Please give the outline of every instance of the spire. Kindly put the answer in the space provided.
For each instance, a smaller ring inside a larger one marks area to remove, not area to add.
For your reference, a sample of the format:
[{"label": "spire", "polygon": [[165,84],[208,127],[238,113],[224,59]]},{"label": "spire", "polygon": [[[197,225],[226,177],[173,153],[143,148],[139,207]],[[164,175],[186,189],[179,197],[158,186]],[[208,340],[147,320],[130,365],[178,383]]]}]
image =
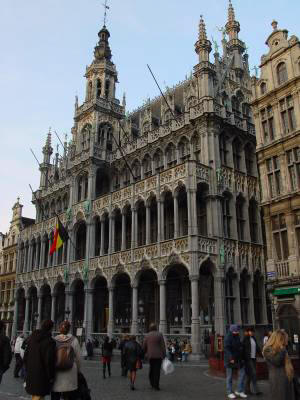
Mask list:
[{"label": "spire", "polygon": [[228,13],[228,22],[234,22],[235,20],[235,14],[233,6],[231,0],[229,0]]},{"label": "spire", "polygon": [[226,26],[226,31],[229,36],[229,40],[236,39],[238,39],[238,34],[240,30],[240,26],[239,22],[235,20],[235,14],[233,6],[231,0],[229,0],[228,13],[228,20]]},{"label": "spire", "polygon": [[205,23],[202,15],[200,16],[199,27],[199,31],[198,40],[195,45],[195,50],[196,52],[199,56],[199,60],[200,62],[205,61],[209,61],[209,54],[211,51],[211,43],[207,38]]},{"label": "spire", "polygon": [[123,96],[122,105],[124,109],[124,113],[125,112],[126,106],[126,94],[124,91]]},{"label": "spire", "polygon": [[50,162],[50,158],[53,152],[53,148],[51,146],[51,128],[49,128],[49,131],[47,135],[45,146],[43,148],[44,159],[44,163],[48,163]]},{"label": "spire", "polygon": [[199,41],[206,40],[207,40],[206,28],[205,23],[203,19],[203,16],[201,15],[200,14],[199,31]]},{"label": "spire", "polygon": [[104,25],[102,29],[98,32],[99,41],[94,50],[95,61],[102,61],[104,60],[111,61],[112,56],[111,51],[109,44],[109,40],[110,34],[108,30],[105,25]]}]

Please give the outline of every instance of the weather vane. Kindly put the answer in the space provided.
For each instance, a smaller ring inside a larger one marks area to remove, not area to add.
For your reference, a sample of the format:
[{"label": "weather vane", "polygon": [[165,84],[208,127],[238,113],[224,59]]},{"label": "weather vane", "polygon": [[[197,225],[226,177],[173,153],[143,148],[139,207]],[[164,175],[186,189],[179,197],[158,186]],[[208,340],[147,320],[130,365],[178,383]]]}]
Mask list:
[{"label": "weather vane", "polygon": [[111,9],[110,8],[107,4],[107,0],[105,0],[105,3],[103,3],[104,11],[104,26],[106,26],[107,14],[107,10]]}]

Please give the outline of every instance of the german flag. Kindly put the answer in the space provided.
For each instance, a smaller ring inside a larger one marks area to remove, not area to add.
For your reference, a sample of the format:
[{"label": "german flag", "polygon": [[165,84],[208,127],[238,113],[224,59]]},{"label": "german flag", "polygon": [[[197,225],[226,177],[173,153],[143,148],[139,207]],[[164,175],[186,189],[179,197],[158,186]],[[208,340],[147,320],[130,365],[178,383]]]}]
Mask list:
[{"label": "german flag", "polygon": [[65,228],[59,219],[58,220],[56,226],[56,228],[54,234],[54,239],[50,249],[50,255],[51,255],[55,252],[61,247],[62,247],[63,243],[67,241],[69,237],[67,230]]}]

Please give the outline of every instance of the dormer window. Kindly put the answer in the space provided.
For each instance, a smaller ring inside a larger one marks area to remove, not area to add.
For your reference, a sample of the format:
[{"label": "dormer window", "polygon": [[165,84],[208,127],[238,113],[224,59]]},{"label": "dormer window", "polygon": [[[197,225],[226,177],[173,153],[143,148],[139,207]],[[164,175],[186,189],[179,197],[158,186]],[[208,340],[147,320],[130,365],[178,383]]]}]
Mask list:
[{"label": "dormer window", "polygon": [[109,97],[110,85],[110,81],[108,80],[106,80],[105,85],[105,97],[107,98]]},{"label": "dormer window", "polygon": [[101,97],[101,87],[102,89],[101,80],[99,79],[97,79],[97,88],[96,97],[99,98]]},{"label": "dormer window", "polygon": [[288,80],[288,76],[286,66],[287,65],[283,62],[281,62],[277,67],[277,77],[278,85],[280,85],[282,84]]},{"label": "dormer window", "polygon": [[88,94],[87,99],[89,102],[92,98],[92,82],[90,81],[88,85]]}]

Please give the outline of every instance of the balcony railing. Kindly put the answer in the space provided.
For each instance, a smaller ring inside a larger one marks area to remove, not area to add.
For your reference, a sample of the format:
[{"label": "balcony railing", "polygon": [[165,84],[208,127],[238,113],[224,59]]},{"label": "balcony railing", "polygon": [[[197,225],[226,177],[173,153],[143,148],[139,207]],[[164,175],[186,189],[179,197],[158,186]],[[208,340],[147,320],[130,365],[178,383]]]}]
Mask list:
[{"label": "balcony railing", "polygon": [[290,276],[289,262],[287,261],[281,261],[276,263],[276,272],[277,278],[286,278]]}]

